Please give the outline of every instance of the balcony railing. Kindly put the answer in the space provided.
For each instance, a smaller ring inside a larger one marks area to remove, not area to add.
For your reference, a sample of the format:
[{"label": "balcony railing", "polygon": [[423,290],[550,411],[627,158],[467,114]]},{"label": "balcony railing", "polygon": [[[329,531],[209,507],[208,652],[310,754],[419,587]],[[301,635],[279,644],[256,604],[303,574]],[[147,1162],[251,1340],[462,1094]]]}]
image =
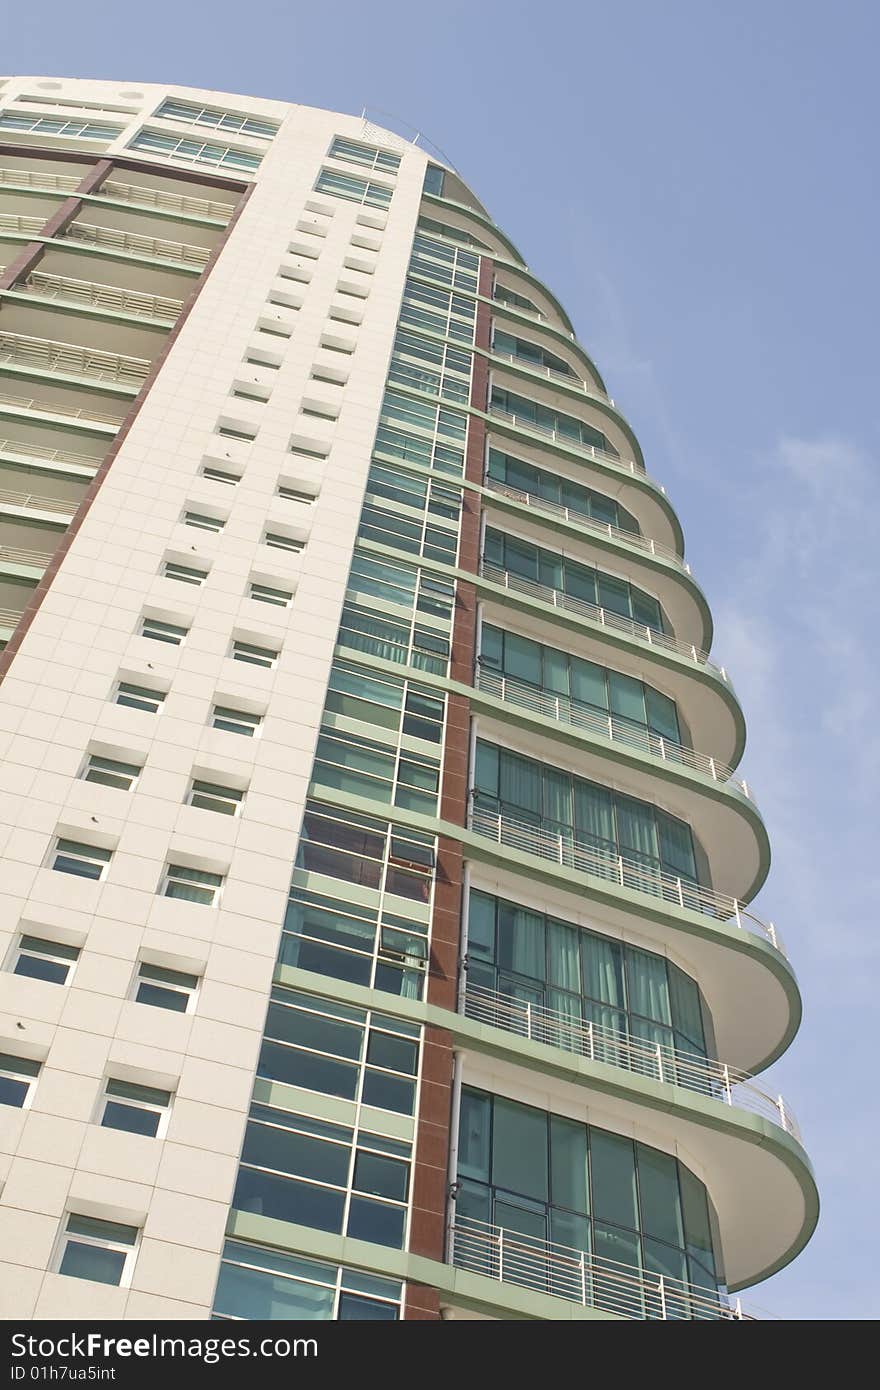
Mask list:
[{"label": "balcony railing", "polygon": [[141,386],[152,366],[149,360],[125,355],[108,353],[68,343],[37,338],[21,334],[0,332],[0,362],[15,362],[25,366],[53,372],[57,371],[131,386]]},{"label": "balcony railing", "polygon": [[[124,417],[94,410],[90,407],[73,408],[65,405],[50,405],[33,398],[4,394],[0,394],[0,407],[4,406],[51,415],[60,419],[90,421],[111,425],[117,428],[121,425]],[[55,457],[55,451],[49,451],[36,455],[43,457]],[[36,446],[26,445],[29,452],[35,450]],[[78,459],[82,456],[74,455],[74,459]],[[89,463],[95,462],[90,458]]]},{"label": "balcony railing", "polygon": [[[18,440],[0,439],[0,454],[11,454],[29,462],[35,460],[63,463],[87,467],[92,472],[97,470],[100,460],[88,455],[66,450],[52,449]],[[0,403],[5,398],[0,397]]]},{"label": "balcony railing", "polygon": [[75,192],[81,182],[78,177],[56,174],[41,169],[31,170],[0,167],[0,185],[32,188],[67,193]]},{"label": "balcony railing", "polygon": [[[626,472],[633,474],[645,475],[645,469],[633,460],[624,459],[607,451],[585,444],[553,428],[541,425],[531,419],[508,412],[491,405],[487,414],[513,427],[559,443],[587,457],[593,458]],[[658,490],[665,493],[665,489],[660,486]]]},{"label": "balcony railing", "polygon": [[768,1119],[801,1142],[801,1132],[795,1116],[781,1095],[775,1095],[759,1086],[749,1074],[700,1055],[626,1035],[618,1030],[577,1019],[572,1016],[467,982],[462,1002],[465,1017],[589,1060],[610,1065],[647,1078],[672,1085]]},{"label": "balcony railing", "polygon": [[600,521],[584,513],[529,492],[511,486],[492,477],[486,477],[485,482],[486,489],[521,503],[537,511],[562,518],[586,530],[670,561],[690,576],[691,570],[689,564],[671,547],[635,532],[622,529]]},{"label": "balcony railing", "polygon": [[19,621],[22,615],[20,611],[0,608],[0,629],[9,628],[14,628]]},{"label": "balcony railing", "polygon": [[456,1214],[449,1230],[449,1262],[459,1268],[493,1279],[635,1320],[754,1320],[754,1315],[744,1311],[738,1299],[733,1303],[723,1294],[706,1287],[637,1269],[633,1266]]},{"label": "balcony railing", "polygon": [[513,354],[495,352],[493,348],[492,359],[497,362],[509,364],[535,375],[580,391],[588,397],[593,397],[614,406],[614,401],[608,394],[593,384],[586,383],[573,372],[564,372]]},{"label": "balcony railing", "polygon": [[155,238],[81,222],[73,222],[62,233],[63,237],[104,248],[123,251],[130,254],[171,261],[203,269],[211,254],[210,249],[167,239]]},{"label": "balcony railing", "polygon": [[707,653],[693,644],[683,642],[673,636],[609,610],[546,585],[524,578],[483,560],[480,566],[481,576],[511,591],[528,595],[558,609],[576,613],[603,627],[635,638],[659,649],[673,652],[698,665],[711,671],[728,685],[730,684],[726,671],[711,661]]},{"label": "balcony railing", "polygon": [[51,554],[13,547],[0,544],[0,562],[27,564],[45,569],[51,558]]},{"label": "balcony railing", "polygon": [[35,271],[14,288],[36,295],[68,303],[82,304],[138,317],[151,318],[172,324],[183,310],[183,300],[122,289],[94,282],[86,281]]},{"label": "balcony railing", "polygon": [[227,223],[234,209],[227,203],[135,185],[108,178],[96,191],[96,195],[142,207],[181,213],[197,217],[202,217]]},{"label": "balcony railing", "polygon": [[519,820],[503,812],[497,812],[472,800],[469,815],[469,827],[475,833],[498,844],[536,857],[664,903],[668,906],[700,914],[754,933],[784,953],[784,944],[772,923],[765,923],[736,898],[715,891],[686,878],[677,877],[662,869],[574,838],[571,834],[551,831]]},{"label": "balcony railing", "polygon": [[563,694],[557,694],[487,668],[484,664],[478,663],[475,678],[476,688],[505,702],[635,749],[667,762],[685,766],[704,775],[721,784],[732,784],[755,804],[755,799],[747,782],[734,777],[733,769],[710,756],[696,751],[614,714],[601,712],[592,706]]},{"label": "balcony railing", "polygon": [[5,505],[54,513],[69,518],[76,511],[77,503],[64,501],[26,492],[10,490],[0,489],[0,506]]},{"label": "balcony railing", "polygon": [[5,230],[30,235],[38,235],[45,224],[45,218],[24,216],[19,214],[2,212],[0,216],[0,231]]}]

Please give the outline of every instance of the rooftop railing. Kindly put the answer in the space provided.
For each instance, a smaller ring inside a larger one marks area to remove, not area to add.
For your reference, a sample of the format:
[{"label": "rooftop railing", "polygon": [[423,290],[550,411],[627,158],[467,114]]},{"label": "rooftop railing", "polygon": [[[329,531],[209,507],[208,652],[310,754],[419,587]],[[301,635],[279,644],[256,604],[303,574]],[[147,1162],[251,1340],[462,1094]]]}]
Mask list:
[{"label": "rooftop railing", "polygon": [[130,254],[171,261],[202,269],[206,265],[211,253],[210,249],[163,238],[155,238],[81,222],[73,222],[62,233],[63,237],[104,248],[123,251]]},{"label": "rooftop railing", "polygon": [[170,325],[176,320],[183,308],[183,301],[177,299],[118,288],[112,286],[35,271],[14,288],[43,297],[65,302],[85,305],[135,316],[160,320]]},{"label": "rooftop railing", "polygon": [[636,723],[563,694],[557,694],[493,670],[478,662],[475,678],[476,688],[505,702],[586,731],[668,762],[687,767],[704,775],[719,783],[732,785],[756,805],[755,799],[747,782],[734,776],[733,769],[709,755],[698,752]]},{"label": "rooftop railing", "polygon": [[[52,415],[61,419],[89,421],[111,425],[118,428],[122,423],[124,417],[94,410],[90,407],[79,407],[75,408],[64,405],[47,404],[34,398],[5,394],[0,394],[0,407],[6,406],[12,408]],[[51,451],[35,455],[45,457],[54,456],[55,451]],[[28,450],[33,451],[37,447],[28,445]]]},{"label": "rooftop railing", "polygon": [[577,839],[569,832],[555,832],[521,821],[505,812],[498,812],[472,799],[469,815],[469,826],[474,833],[505,847],[534,856],[601,881],[664,903],[668,907],[696,913],[751,932],[769,943],[784,955],[784,945],[773,924],[766,923],[735,897],[717,892],[687,878],[676,876],[661,868],[615,852],[609,848]]},{"label": "rooftop railing", "polygon": [[525,594],[553,607],[578,614],[607,629],[635,638],[661,650],[670,651],[710,671],[730,686],[726,670],[712,662],[707,653],[695,645],[681,641],[674,636],[552,587],[522,577],[484,560],[479,567],[481,576],[513,592]]},{"label": "rooftop railing", "polygon": [[228,203],[131,184],[113,179],[104,181],[96,191],[96,195],[142,207],[208,218],[227,223],[234,209]]},{"label": "rooftop railing", "polygon": [[754,1315],[744,1311],[738,1299],[732,1303],[724,1294],[709,1287],[643,1271],[633,1266],[456,1214],[449,1230],[449,1262],[459,1268],[493,1279],[635,1320],[754,1320]]},{"label": "rooftop railing", "polygon": [[0,362],[14,362],[30,367],[54,372],[58,371],[103,381],[139,386],[147,376],[151,365],[149,360],[126,355],[108,353],[73,344],[33,337],[21,334],[0,332]]},{"label": "rooftop railing", "polygon": [[[605,450],[584,444],[570,436],[552,427],[544,426],[526,417],[515,414],[490,405],[488,415],[513,427],[563,445],[586,457],[593,458],[626,472],[643,475],[647,471],[633,460],[624,458]],[[666,490],[660,487],[661,493]]]},{"label": "rooftop railing", "polygon": [[463,1016],[539,1043],[663,1083],[669,1084],[765,1118],[802,1143],[801,1131],[794,1114],[782,1096],[765,1090],[747,1073],[701,1055],[624,1034],[618,1030],[590,1022],[467,982],[462,1001]]},{"label": "rooftop railing", "polygon": [[586,530],[670,561],[687,574],[691,575],[691,568],[675,549],[649,537],[602,522],[584,513],[533,493],[513,487],[506,483],[491,477],[486,477],[484,486],[490,491],[519,502],[533,510],[562,518]]}]

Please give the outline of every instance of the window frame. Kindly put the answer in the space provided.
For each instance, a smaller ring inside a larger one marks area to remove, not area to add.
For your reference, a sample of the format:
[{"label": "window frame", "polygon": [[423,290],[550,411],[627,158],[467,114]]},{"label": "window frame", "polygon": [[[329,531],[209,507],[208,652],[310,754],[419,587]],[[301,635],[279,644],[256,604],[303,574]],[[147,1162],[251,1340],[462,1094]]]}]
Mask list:
[{"label": "window frame", "polygon": [[[106,1076],[101,1091],[96,1122],[99,1127],[147,1138],[164,1139],[169,1123],[174,1099],[174,1092],[163,1088],[148,1086],[144,1083],[123,1081],[120,1077]],[[107,1122],[107,1108],[113,1104],[157,1115],[157,1126],[155,1132],[151,1135]],[[148,1100],[143,1097],[115,1094],[110,1090],[112,1086],[129,1087],[166,1096],[167,1100],[163,1103]]]},{"label": "window frame", "polygon": [[[111,1222],[103,1218],[87,1217],[77,1212],[66,1211],[63,1217],[51,1266],[52,1273],[112,1287],[126,1288],[130,1286],[142,1236],[142,1229],[129,1223]],[[62,1266],[71,1241],[86,1246],[124,1254],[119,1280],[90,1280],[81,1275],[62,1270]],[[101,1237],[81,1232],[71,1232],[69,1228],[71,1220],[92,1221],[109,1228],[130,1229],[136,1233],[130,1243],[109,1236]]]},{"label": "window frame", "polygon": [[[136,964],[130,995],[130,1001],[147,1007],[161,1008],[166,1011],[182,1015],[193,1014],[197,1006],[202,981],[201,977],[169,967],[159,966],[139,959]],[[187,1002],[185,1008],[181,1010],[145,999],[138,999],[139,990],[141,984],[185,997]],[[190,986],[166,977],[174,975],[181,976],[195,982]],[[156,975],[144,974],[144,972],[161,972],[165,978]]]},{"label": "window frame", "polygon": [[[8,967],[11,973],[23,978],[40,980],[44,983],[56,984],[62,987],[69,987],[81,954],[81,948],[39,936],[29,931],[21,931],[13,944]],[[25,971],[19,971],[18,966],[23,956],[28,959],[46,960],[65,967],[65,978],[58,980]],[[41,951],[25,943],[32,942],[53,949]]]},{"label": "window frame", "polygon": [[[49,867],[54,871],[61,872],[96,883],[104,881],[114,851],[101,846],[92,845],[87,842],[73,840],[65,836],[56,836],[49,852]],[[90,859],[88,855],[80,855],[77,862],[100,864],[99,874],[79,873],[74,869],[59,869],[57,859],[67,853],[72,861],[78,859],[72,847],[66,850],[62,846],[74,847],[78,850],[99,851],[98,859]]]}]

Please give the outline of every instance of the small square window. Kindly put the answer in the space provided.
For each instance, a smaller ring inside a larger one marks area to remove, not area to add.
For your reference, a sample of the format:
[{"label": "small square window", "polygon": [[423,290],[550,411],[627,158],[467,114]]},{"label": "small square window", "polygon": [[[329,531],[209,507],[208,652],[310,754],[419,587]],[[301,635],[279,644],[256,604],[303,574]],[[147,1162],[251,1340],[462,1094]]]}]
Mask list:
[{"label": "small square window", "polygon": [[277,495],[282,498],[307,505],[311,505],[316,500],[315,495],[280,483],[277,488]]},{"label": "small square window", "polygon": [[223,706],[216,705],[212,713],[212,726],[217,729],[251,737],[258,735],[263,716]]},{"label": "small square window", "polygon": [[187,866],[168,864],[163,881],[162,895],[204,905],[213,906],[217,904],[223,881],[223,875],[211,872],[194,869]]},{"label": "small square window", "polygon": [[294,597],[292,592],[276,588],[263,584],[252,582],[249,591],[249,596],[255,600],[268,603],[276,606],[287,607]]},{"label": "small square window", "polygon": [[18,1108],[26,1108],[31,1100],[33,1089],[40,1071],[40,1063],[29,1059],[6,1053],[0,1052],[0,1104]]},{"label": "small square window", "polygon": [[131,764],[107,758],[97,754],[90,754],[82,775],[84,780],[127,791],[133,790],[142,769],[140,765]]},{"label": "small square window", "polygon": [[179,625],[168,623],[152,617],[143,617],[140,633],[141,636],[175,645],[181,645],[187,635],[188,629]]},{"label": "small square window", "polygon": [[67,1218],[59,1248],[57,1273],[68,1276],[116,1286],[127,1285],[130,1281],[136,1255],[139,1232],[137,1227],[71,1214]]},{"label": "small square window", "polygon": [[78,948],[27,934],[22,934],[16,952],[13,974],[62,985],[69,984],[80,952]]},{"label": "small square window", "polygon": [[188,804],[194,807],[233,816],[238,815],[244,800],[244,792],[236,789],[202,780],[194,780],[189,793]]},{"label": "small square window", "polygon": [[103,879],[107,867],[112,857],[112,850],[64,838],[59,838],[53,851],[51,867],[58,871],[98,881]]},{"label": "small square window", "polygon": [[133,997],[135,1002],[183,1013],[192,1012],[197,997],[199,982],[198,977],[191,974],[140,962],[136,978]]},{"label": "small square window", "polygon": [[165,699],[165,692],[158,691],[126,682],[119,682],[116,693],[115,702],[120,705],[152,713],[158,713]]},{"label": "small square window", "polygon": [[223,520],[215,516],[190,510],[185,510],[182,519],[184,524],[191,527],[217,533],[221,532],[225,524]]},{"label": "small square window", "polygon": [[236,660],[270,669],[274,668],[279,655],[278,651],[261,647],[244,641],[234,640],[232,650],[232,658]]},{"label": "small square window", "polygon": [[208,576],[208,571],[171,561],[166,561],[163,568],[163,576],[175,580],[197,586],[201,586]]},{"label": "small square window", "polygon": [[240,481],[240,476],[236,474],[206,464],[201,470],[201,475],[207,479],[231,486],[237,486]]},{"label": "small square window", "polygon": [[305,547],[305,542],[283,534],[267,531],[263,538],[263,543],[270,547],[282,549],[292,553],[301,553]]},{"label": "small square window", "polygon": [[253,442],[256,436],[256,430],[252,431],[241,430],[226,426],[222,426],[217,429],[216,433],[220,436],[237,440],[248,443]]},{"label": "small square window", "polygon": [[108,1079],[105,1088],[100,1122],[101,1126],[150,1137],[160,1137],[165,1131],[170,1110],[172,1095],[169,1091],[114,1079]]}]

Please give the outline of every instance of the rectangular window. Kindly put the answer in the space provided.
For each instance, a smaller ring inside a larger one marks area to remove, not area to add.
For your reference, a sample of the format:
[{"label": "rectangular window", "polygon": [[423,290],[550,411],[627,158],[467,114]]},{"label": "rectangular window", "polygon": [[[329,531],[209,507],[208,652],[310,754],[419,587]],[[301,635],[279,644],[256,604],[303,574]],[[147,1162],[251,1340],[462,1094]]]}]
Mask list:
[{"label": "rectangular window", "polygon": [[84,780],[126,791],[132,791],[143,768],[139,765],[114,760],[97,754],[91,754],[82,775]]},{"label": "rectangular window", "polygon": [[74,1214],[70,1214],[67,1218],[59,1250],[57,1273],[72,1277],[115,1286],[127,1285],[130,1281],[136,1254],[139,1231],[137,1227]]},{"label": "rectangular window", "polygon": [[80,952],[78,948],[23,933],[18,946],[13,972],[18,975],[64,985],[69,983]]},{"label": "rectangular window", "polygon": [[70,120],[63,118],[46,117],[28,113],[7,111],[0,115],[0,129],[92,140],[113,141],[121,132],[124,127],[79,119]]},{"label": "rectangular window", "polygon": [[223,875],[182,865],[168,864],[163,881],[162,895],[204,905],[212,906],[216,905],[223,882]]},{"label": "rectangular window", "polygon": [[60,837],[56,843],[51,866],[55,870],[98,881],[104,877],[106,869],[112,857],[112,850]]},{"label": "rectangular window", "polygon": [[140,635],[152,639],[175,645],[181,645],[186,637],[188,629],[179,625],[168,623],[152,617],[146,616],[142,621]]},{"label": "rectangular window", "polygon": [[351,175],[345,175],[326,168],[321,170],[315,185],[315,191],[329,194],[364,205],[385,208],[389,206],[393,191],[390,187]]},{"label": "rectangular window", "polygon": [[287,607],[292,600],[293,596],[292,592],[253,582],[250,586],[249,595],[254,600],[268,603],[276,606]]},{"label": "rectangular window", "polygon": [[278,122],[212,107],[201,107],[196,104],[168,98],[164,101],[155,113],[156,117],[190,125],[204,126],[234,134],[242,134],[253,138],[272,139],[279,129]]},{"label": "rectangular window", "polygon": [[141,962],[138,968],[133,998],[137,1002],[182,1013],[190,1012],[194,1009],[199,985],[198,976]]},{"label": "rectangular window", "polygon": [[374,169],[384,170],[392,173],[398,170],[401,162],[398,154],[340,137],[335,137],[329,151],[329,157]]},{"label": "rectangular window", "polygon": [[188,798],[188,804],[194,807],[233,816],[238,815],[244,800],[244,791],[197,779],[193,781]]},{"label": "rectangular window", "polygon": [[216,1320],[399,1320],[402,1291],[401,1283],[357,1270],[320,1263],[294,1254],[228,1240],[224,1249],[213,1315]]},{"label": "rectangular window", "polygon": [[263,536],[263,543],[270,547],[283,549],[292,553],[299,553],[304,550],[305,542],[282,534],[268,531]]},{"label": "rectangular window", "polygon": [[236,474],[223,470],[212,465],[204,465],[201,472],[204,478],[231,486],[236,486],[240,481],[240,476]]},{"label": "rectangular window", "polygon": [[29,1059],[6,1053],[0,1052],[0,1104],[18,1108],[26,1108],[30,1101],[35,1083],[40,1071],[40,1063]]},{"label": "rectangular window", "polygon": [[163,569],[163,576],[182,582],[197,586],[201,586],[208,576],[208,571],[167,560]]},{"label": "rectangular window", "polygon": [[183,515],[183,523],[188,526],[212,532],[222,532],[225,522],[221,519],[207,514],[186,510]]},{"label": "rectangular window", "polygon": [[165,693],[126,682],[119,682],[115,702],[120,705],[137,709],[152,713],[158,713],[165,699]]},{"label": "rectangular window", "polygon": [[279,655],[278,651],[261,647],[244,641],[237,640],[233,642],[232,659],[240,661],[270,669],[274,668]]},{"label": "rectangular window", "polygon": [[212,142],[189,138],[179,138],[144,127],[129,143],[128,148],[138,150],[165,158],[209,165],[239,171],[257,171],[263,155]]},{"label": "rectangular window", "polygon": [[250,737],[258,736],[262,720],[262,716],[245,711],[238,710],[228,707],[218,705],[213,708],[212,719],[212,724],[214,728]]},{"label": "rectangular window", "polygon": [[166,1127],[172,1095],[169,1091],[119,1080],[107,1079],[100,1122],[101,1126],[150,1137],[159,1137]]},{"label": "rectangular window", "polygon": [[315,500],[315,495],[310,493],[305,492],[289,486],[279,484],[277,488],[277,495],[285,499],[308,505],[312,504]]}]

